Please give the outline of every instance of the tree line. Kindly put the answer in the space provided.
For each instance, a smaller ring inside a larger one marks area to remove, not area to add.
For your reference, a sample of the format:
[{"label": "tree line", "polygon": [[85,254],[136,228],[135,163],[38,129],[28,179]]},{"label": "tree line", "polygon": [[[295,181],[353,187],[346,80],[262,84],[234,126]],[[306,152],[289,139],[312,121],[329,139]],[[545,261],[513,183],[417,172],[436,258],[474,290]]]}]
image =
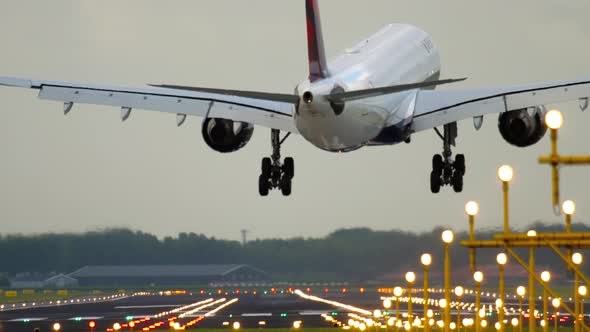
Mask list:
[{"label": "tree line", "polygon": [[[374,280],[401,273],[410,269],[418,270],[420,254],[427,252],[433,255],[432,269],[435,274],[442,271],[443,249],[440,236],[443,229],[439,227],[428,232],[416,233],[396,230],[386,231],[376,231],[366,228],[340,229],[322,238],[265,239],[250,241],[244,246],[240,242],[225,240],[194,233],[180,233],[176,236],[160,239],[154,235],[143,232],[126,229],[111,229],[74,234],[0,235],[0,260],[2,264],[0,271],[9,276],[22,272],[51,272],[68,273],[86,265],[196,264],[248,264],[266,271],[276,280],[316,280],[359,281]],[[451,248],[453,269],[465,269],[468,264],[468,250],[457,243],[468,238],[467,232],[455,233],[455,242]],[[542,266],[563,266],[557,256],[549,250],[538,249],[537,260]],[[479,250],[477,257],[479,265],[494,264],[497,250]],[[548,225],[537,223],[529,227],[540,232],[563,232],[563,225]],[[477,232],[477,238],[491,239],[496,229]],[[574,231],[589,232],[590,228],[583,224],[574,224]],[[519,250],[526,260],[528,251]]]}]

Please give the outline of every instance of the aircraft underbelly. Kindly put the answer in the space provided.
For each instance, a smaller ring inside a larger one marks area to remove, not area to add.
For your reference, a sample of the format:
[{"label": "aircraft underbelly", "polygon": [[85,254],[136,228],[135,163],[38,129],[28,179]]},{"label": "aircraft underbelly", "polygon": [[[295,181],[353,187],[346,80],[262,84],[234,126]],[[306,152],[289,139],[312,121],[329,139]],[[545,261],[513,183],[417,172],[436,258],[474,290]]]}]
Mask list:
[{"label": "aircraft underbelly", "polygon": [[312,144],[321,149],[334,152],[347,152],[360,148],[379,134],[382,130],[389,113],[385,110],[375,106],[356,103],[351,103],[346,105],[343,113],[339,115],[335,114],[328,104],[321,105],[303,106],[298,110],[298,116],[296,116],[296,124],[301,135]]}]

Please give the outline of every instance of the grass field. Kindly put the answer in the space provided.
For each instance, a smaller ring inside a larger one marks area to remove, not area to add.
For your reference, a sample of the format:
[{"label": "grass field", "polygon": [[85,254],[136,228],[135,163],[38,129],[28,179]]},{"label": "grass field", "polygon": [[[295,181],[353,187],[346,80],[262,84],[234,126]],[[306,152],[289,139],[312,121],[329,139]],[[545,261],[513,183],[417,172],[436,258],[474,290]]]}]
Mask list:
[{"label": "grass field", "polygon": [[43,290],[37,290],[31,294],[27,294],[20,290],[16,292],[16,296],[6,296],[6,292],[0,294],[0,304],[22,303],[25,302],[40,302],[60,300],[64,300],[78,297],[89,296],[102,296],[100,295],[93,294],[93,292],[88,290],[68,290],[66,294],[62,295],[57,293],[57,291],[51,291],[51,293],[44,293]]}]

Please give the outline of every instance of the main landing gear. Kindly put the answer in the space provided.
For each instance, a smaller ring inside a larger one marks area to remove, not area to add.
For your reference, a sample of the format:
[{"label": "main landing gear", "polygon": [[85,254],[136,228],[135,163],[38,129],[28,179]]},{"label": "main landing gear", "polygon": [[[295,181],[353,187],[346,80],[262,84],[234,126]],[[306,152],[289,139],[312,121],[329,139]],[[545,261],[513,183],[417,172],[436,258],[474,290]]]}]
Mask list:
[{"label": "main landing gear", "polygon": [[430,175],[430,185],[432,193],[439,193],[441,186],[449,185],[452,186],[454,191],[458,193],[462,192],[463,188],[463,178],[466,170],[465,161],[465,157],[462,153],[457,155],[453,161],[452,156],[451,146],[455,146],[455,142],[457,135],[457,125],[456,122],[444,125],[444,132],[442,135],[435,127],[435,130],[443,141],[443,155],[434,155],[432,161],[432,167],[433,169]]},{"label": "main landing gear", "polygon": [[267,196],[272,189],[280,189],[284,196],[290,196],[292,189],[292,180],[294,176],[294,159],[290,157],[286,157],[283,163],[281,163],[280,147],[290,135],[290,133],[286,134],[282,141],[280,138],[280,131],[272,128],[271,135],[271,141],[273,149],[272,157],[266,157],[262,159],[262,172],[259,178],[259,192],[261,196]]}]

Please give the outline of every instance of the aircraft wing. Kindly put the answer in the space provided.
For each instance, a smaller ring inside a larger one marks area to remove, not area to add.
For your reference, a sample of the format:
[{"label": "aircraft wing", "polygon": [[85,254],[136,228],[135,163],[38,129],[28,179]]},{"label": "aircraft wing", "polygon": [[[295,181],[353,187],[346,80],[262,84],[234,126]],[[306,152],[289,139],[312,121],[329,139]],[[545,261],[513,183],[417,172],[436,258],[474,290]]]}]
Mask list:
[{"label": "aircraft wing", "polygon": [[422,90],[418,92],[416,101],[412,127],[414,132],[425,130],[469,118],[478,117],[493,113],[499,113],[560,102],[590,97],[590,79],[550,82],[504,87],[472,89],[454,89],[435,91]]},{"label": "aircraft wing", "polygon": [[293,133],[297,133],[293,119],[294,106],[292,101],[281,101],[286,98],[272,98],[273,94],[257,93],[249,93],[244,96],[237,91],[208,89],[194,90],[179,88],[146,86],[140,87],[120,87],[79,83],[69,83],[6,77],[0,77],[0,86],[7,86],[39,90],[38,98],[64,102],[64,112],[68,113],[76,103],[113,106],[121,108],[121,120],[126,120],[134,109],[164,112],[176,114],[177,125],[182,125],[187,116],[195,116],[211,118],[220,118],[249,123]]}]

